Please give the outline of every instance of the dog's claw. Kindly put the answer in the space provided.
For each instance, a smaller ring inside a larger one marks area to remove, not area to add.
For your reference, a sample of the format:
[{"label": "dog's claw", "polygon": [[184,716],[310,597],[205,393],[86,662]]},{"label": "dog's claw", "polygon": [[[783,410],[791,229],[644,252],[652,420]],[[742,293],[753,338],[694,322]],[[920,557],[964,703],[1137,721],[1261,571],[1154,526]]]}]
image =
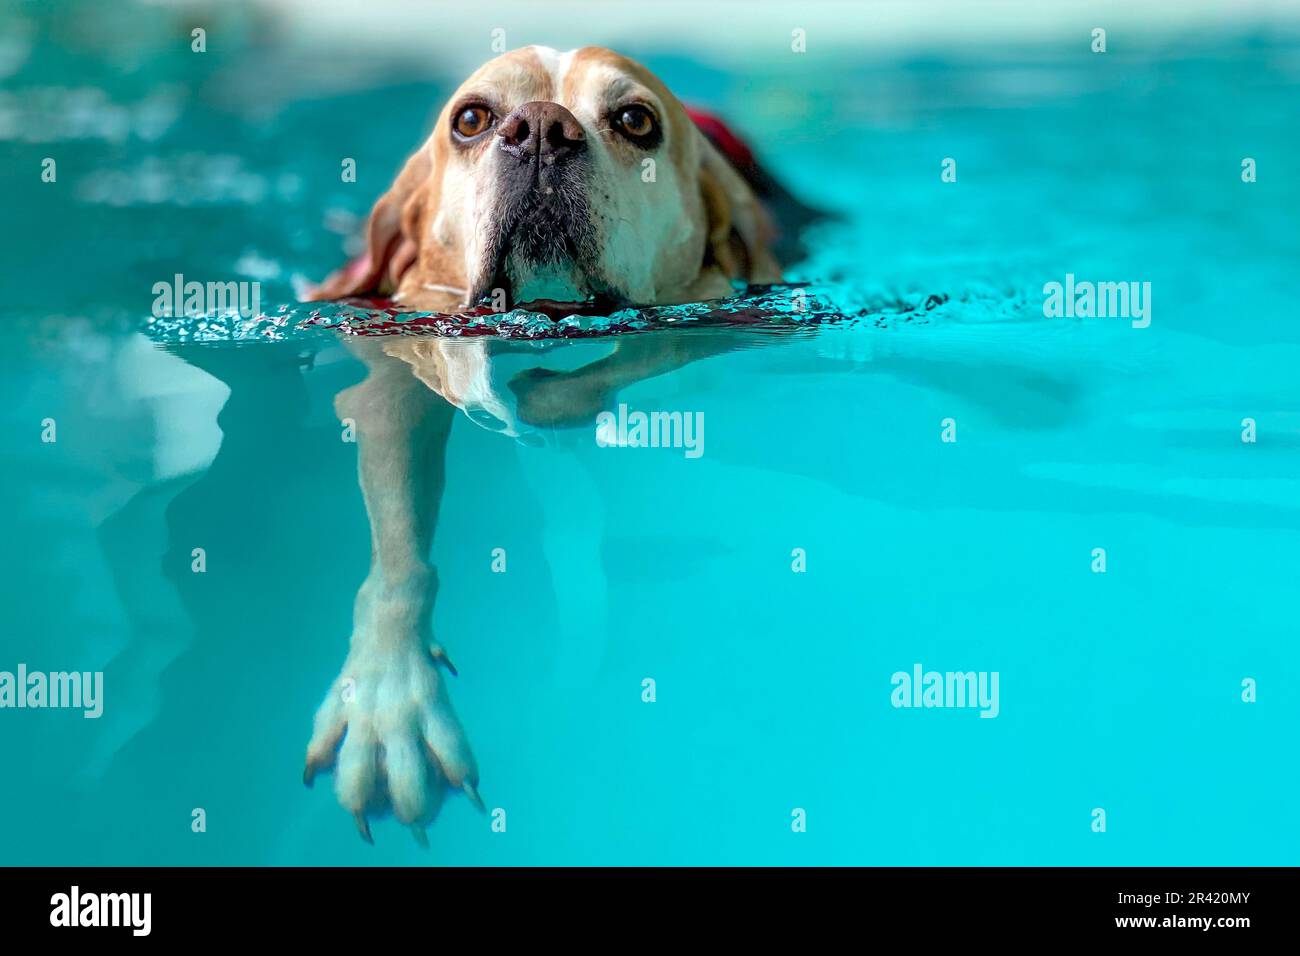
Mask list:
[{"label": "dog's claw", "polygon": [[329,770],[335,763],[338,750],[346,731],[346,722],[339,710],[338,701],[331,696],[318,713],[313,736],[306,753],[303,774],[303,784],[309,788],[313,786],[315,778],[320,772]]},{"label": "dog's claw", "polygon": [[447,655],[445,650],[439,645],[433,645],[430,649],[431,656],[435,662],[443,664],[452,675],[458,677],[458,671]]},{"label": "dog's claw", "polygon": [[303,782],[305,786],[309,788],[313,787],[315,779],[320,772],[326,769],[330,766],[329,762],[316,759],[309,757],[305,764],[303,774]]},{"label": "dog's claw", "polygon": [[355,818],[361,838],[367,843],[373,846],[374,841],[368,821],[363,813],[357,813]]},{"label": "dog's claw", "polygon": [[486,807],[481,797],[477,791],[475,784],[468,780],[462,781],[462,789],[469,800],[480,812],[486,813]]}]

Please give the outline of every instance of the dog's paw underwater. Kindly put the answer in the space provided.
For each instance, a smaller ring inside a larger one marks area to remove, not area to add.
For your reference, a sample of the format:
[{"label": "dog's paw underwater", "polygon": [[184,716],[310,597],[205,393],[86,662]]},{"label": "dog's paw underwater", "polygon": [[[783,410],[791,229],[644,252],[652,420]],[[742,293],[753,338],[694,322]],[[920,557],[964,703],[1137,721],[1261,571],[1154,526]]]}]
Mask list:
[{"label": "dog's paw underwater", "polygon": [[449,790],[460,789],[480,810],[484,809],[477,790],[478,771],[465,734],[449,700],[443,669],[456,673],[439,648],[428,649],[414,641],[406,647],[375,650],[354,648],[318,711],[307,752],[304,782],[310,787],[318,773],[332,769],[338,802],[354,815],[362,838],[373,844],[369,820],[390,814],[411,828],[418,843],[427,845],[425,829],[436,817]]}]

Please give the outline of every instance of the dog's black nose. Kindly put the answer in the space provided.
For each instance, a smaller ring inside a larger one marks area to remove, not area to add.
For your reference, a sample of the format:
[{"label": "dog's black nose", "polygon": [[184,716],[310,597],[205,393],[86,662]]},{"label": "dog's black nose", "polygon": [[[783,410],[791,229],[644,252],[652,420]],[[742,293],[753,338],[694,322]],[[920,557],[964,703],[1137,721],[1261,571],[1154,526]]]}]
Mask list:
[{"label": "dog's black nose", "polygon": [[509,114],[499,126],[497,132],[500,147],[518,158],[536,162],[553,163],[581,153],[587,147],[582,126],[569,110],[556,102],[534,101],[521,105]]}]

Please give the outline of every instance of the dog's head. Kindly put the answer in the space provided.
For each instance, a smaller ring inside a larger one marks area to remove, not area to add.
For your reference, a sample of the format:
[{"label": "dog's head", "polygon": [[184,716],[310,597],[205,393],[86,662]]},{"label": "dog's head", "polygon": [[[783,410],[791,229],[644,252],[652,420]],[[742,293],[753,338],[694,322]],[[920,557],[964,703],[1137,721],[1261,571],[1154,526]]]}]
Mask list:
[{"label": "dog's head", "polygon": [[678,100],[644,67],[607,49],[591,47],[563,53],[539,46],[508,52],[484,65],[461,86],[446,105],[431,136],[406,164],[393,186],[375,205],[367,226],[368,255],[315,290],[315,299],[380,292],[414,307],[446,310],[472,306],[493,295],[510,305],[545,299],[579,303],[593,297],[619,303],[660,304],[724,296],[732,280],[778,282],[780,269],[769,251],[770,228],[749,186],[698,130]]}]

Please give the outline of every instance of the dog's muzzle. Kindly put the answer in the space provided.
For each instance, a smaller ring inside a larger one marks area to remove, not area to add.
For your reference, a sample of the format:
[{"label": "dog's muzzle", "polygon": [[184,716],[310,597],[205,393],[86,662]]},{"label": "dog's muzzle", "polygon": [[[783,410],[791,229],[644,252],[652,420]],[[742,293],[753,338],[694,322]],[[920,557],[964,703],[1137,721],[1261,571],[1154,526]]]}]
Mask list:
[{"label": "dog's muzzle", "polygon": [[517,107],[497,126],[494,148],[501,152],[497,166],[499,200],[489,221],[490,237],[485,249],[484,285],[475,294],[497,287],[505,288],[513,302],[513,281],[508,264],[515,263],[521,268],[552,266],[572,267],[580,275],[588,274],[597,256],[587,188],[591,161],[586,134],[576,117],[565,107],[555,102],[533,101]]},{"label": "dog's muzzle", "polygon": [[534,101],[518,107],[502,121],[495,135],[497,148],[504,153],[499,164],[502,226],[509,244],[530,263],[556,262],[573,256],[586,225],[586,176],[589,156],[583,127],[568,109],[554,102]]}]

